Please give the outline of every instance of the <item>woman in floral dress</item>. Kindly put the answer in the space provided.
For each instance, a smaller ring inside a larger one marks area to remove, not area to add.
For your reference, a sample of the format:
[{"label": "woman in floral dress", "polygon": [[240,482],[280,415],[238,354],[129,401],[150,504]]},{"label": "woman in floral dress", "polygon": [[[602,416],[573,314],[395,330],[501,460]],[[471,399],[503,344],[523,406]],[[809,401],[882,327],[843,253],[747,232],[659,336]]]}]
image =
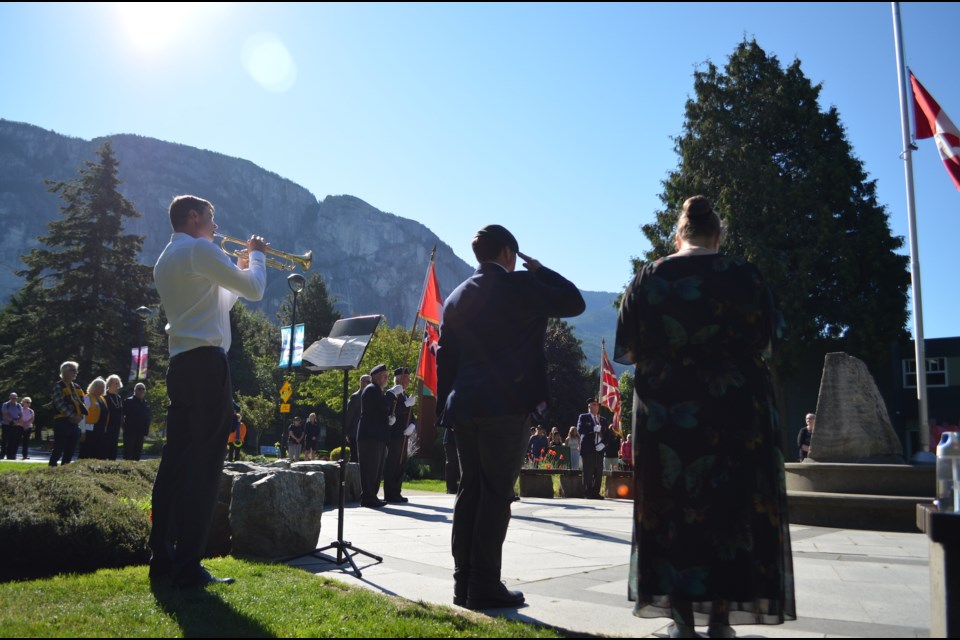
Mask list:
[{"label": "woman in floral dress", "polygon": [[707,623],[709,637],[734,637],[730,624],[779,624],[796,618],[781,432],[764,354],[779,326],[773,300],[757,268],[742,258],[719,254],[721,223],[706,197],[696,196],[685,201],[676,232],[677,253],[642,266],[624,294],[618,324],[615,359],[622,364],[635,364],[634,444],[635,474],[634,544],[631,561],[630,594],[638,617],[672,617],[671,637],[695,637],[694,625]]}]

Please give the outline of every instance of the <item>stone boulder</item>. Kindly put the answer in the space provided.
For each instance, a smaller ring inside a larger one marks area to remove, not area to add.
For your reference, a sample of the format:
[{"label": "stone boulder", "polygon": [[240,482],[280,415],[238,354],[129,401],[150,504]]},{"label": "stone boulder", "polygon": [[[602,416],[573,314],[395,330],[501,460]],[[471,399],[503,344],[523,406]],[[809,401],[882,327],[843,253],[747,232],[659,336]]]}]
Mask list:
[{"label": "stone boulder", "polygon": [[319,538],[324,500],[325,485],[323,473],[290,471],[283,469],[264,469],[236,475],[233,481],[229,512],[233,554],[271,559],[311,552],[315,549]]},{"label": "stone boulder", "polygon": [[815,462],[904,463],[902,446],[891,424],[883,398],[865,364],[860,360],[845,353],[826,354],[816,413],[816,426],[812,436],[808,460]]},{"label": "stone boulder", "polygon": [[[308,462],[294,463],[291,468],[295,470],[314,470],[322,472],[325,476],[325,505],[330,506],[339,506],[339,487],[340,467],[339,462],[327,461],[310,461]],[[359,465],[355,463],[347,463],[345,481],[345,494],[344,503],[360,501],[360,482]]]}]

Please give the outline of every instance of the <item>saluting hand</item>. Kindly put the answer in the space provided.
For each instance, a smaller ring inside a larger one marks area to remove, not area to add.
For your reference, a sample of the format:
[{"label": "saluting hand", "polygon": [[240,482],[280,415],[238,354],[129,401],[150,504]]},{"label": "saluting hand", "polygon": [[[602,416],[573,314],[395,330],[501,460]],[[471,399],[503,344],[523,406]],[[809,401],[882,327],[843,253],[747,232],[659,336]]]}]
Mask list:
[{"label": "saluting hand", "polygon": [[517,252],[517,254],[523,261],[523,267],[529,271],[534,272],[539,269],[542,265],[539,261],[521,252]]}]

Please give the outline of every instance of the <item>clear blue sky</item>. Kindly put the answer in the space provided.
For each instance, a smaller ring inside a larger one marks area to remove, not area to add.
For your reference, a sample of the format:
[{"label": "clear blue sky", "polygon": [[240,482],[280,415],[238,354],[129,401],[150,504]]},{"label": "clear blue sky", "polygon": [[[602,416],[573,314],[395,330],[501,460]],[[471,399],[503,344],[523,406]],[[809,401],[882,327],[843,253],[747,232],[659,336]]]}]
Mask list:
[{"label": "clear blue sky", "polygon": [[[754,38],[785,65],[799,57],[806,77],[823,85],[821,108],[836,105],[854,150],[874,179],[896,235],[908,236],[891,4],[874,3],[530,5],[172,4],[151,13],[117,4],[0,4],[0,117],[86,139],[118,133],[134,133],[244,158],[306,187],[321,199],[328,194],[352,194],[383,210],[424,223],[470,263],[469,240],[480,225],[496,222],[512,228],[523,250],[572,279],[583,290],[620,291],[630,277],[629,259],[648,248],[639,227],[659,208],[660,183],[678,163],[671,137],[680,134],[695,67],[709,59],[721,66],[742,38]],[[956,245],[960,196],[943,169],[932,140],[921,141],[914,162],[926,338],[957,335]],[[960,24],[960,4],[911,3],[902,5],[906,61],[953,120],[960,123],[960,85],[946,25]],[[228,232],[230,211],[220,211],[217,219]],[[265,215],[262,232],[269,237],[271,220]]]}]

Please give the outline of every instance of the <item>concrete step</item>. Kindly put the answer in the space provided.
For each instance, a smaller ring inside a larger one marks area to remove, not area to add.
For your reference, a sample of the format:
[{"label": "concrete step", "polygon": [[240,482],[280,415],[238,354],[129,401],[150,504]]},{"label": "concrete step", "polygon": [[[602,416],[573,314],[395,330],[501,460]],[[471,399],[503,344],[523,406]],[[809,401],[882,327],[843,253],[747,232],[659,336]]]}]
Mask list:
[{"label": "concrete step", "polygon": [[916,522],[916,505],[932,503],[933,498],[928,496],[910,496],[868,495],[856,493],[840,493],[788,490],[788,508],[790,523],[824,527],[906,532],[918,533]]}]

